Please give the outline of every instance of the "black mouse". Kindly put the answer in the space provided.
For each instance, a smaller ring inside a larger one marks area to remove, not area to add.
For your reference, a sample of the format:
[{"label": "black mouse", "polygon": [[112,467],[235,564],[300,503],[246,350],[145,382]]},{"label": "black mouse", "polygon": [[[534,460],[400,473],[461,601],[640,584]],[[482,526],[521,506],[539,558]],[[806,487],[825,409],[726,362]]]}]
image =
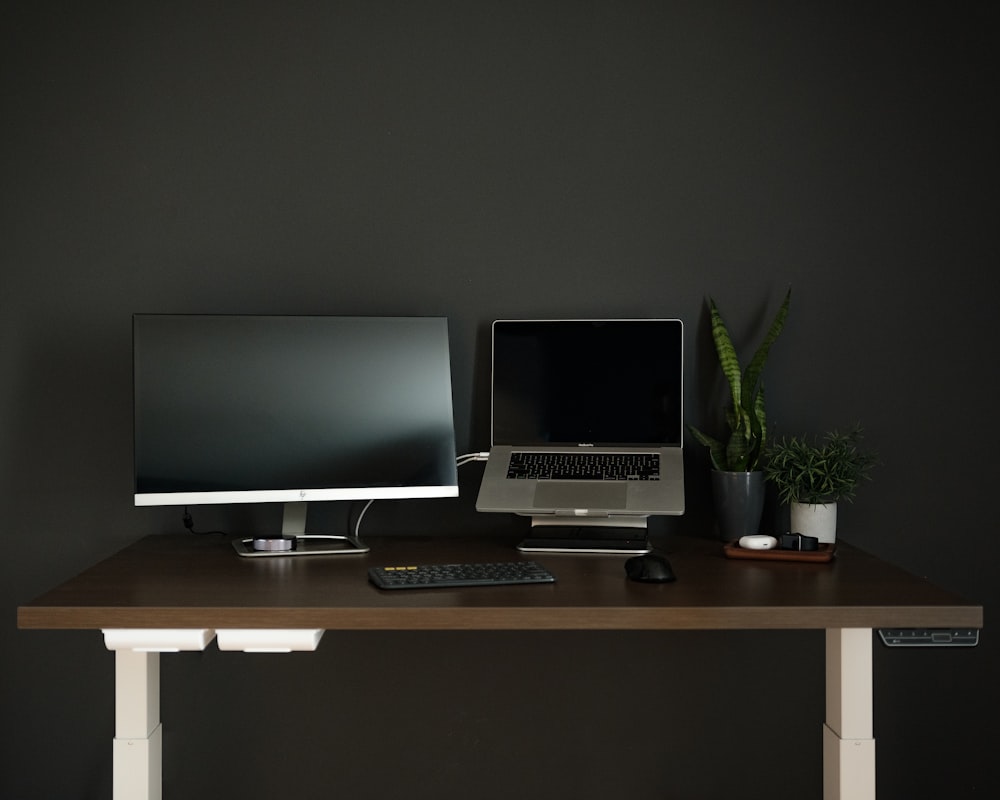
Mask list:
[{"label": "black mouse", "polygon": [[650,553],[633,557],[625,561],[625,570],[629,580],[654,583],[663,583],[676,581],[676,577],[669,562],[664,557]]}]

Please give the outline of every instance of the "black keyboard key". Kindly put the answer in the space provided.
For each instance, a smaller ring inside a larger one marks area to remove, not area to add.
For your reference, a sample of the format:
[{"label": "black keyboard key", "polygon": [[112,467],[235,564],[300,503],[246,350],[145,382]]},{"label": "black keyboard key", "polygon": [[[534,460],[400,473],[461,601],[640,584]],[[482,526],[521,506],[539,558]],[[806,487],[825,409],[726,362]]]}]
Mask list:
[{"label": "black keyboard key", "polygon": [[373,567],[368,570],[369,579],[377,586],[384,589],[413,588],[430,588],[552,583],[556,578],[545,568],[533,561],[506,562]]}]

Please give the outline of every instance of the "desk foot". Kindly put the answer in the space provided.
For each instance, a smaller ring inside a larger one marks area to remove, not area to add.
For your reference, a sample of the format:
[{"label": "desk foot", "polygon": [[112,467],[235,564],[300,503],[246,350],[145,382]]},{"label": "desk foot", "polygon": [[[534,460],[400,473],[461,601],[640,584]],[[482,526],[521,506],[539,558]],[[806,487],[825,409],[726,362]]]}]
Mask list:
[{"label": "desk foot", "polygon": [[874,776],[875,772],[875,739],[841,739],[828,725],[824,725],[823,735],[824,785],[823,796],[825,800],[840,800],[841,798],[853,800],[875,800]]},{"label": "desk foot", "polygon": [[114,765],[113,786],[113,797],[134,800],[161,800],[162,772],[162,725],[157,725],[148,738],[115,738],[113,742],[113,761]]}]

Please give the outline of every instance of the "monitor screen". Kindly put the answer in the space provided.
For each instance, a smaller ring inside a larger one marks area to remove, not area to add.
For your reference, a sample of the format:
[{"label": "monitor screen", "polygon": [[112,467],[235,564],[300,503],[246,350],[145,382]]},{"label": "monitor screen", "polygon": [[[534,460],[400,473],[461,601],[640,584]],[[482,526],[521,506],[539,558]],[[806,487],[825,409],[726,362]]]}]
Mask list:
[{"label": "monitor screen", "polygon": [[136,506],[256,502],[292,503],[312,501],[456,496],[458,492],[447,319],[441,318],[140,314],[133,317],[135,502]]}]

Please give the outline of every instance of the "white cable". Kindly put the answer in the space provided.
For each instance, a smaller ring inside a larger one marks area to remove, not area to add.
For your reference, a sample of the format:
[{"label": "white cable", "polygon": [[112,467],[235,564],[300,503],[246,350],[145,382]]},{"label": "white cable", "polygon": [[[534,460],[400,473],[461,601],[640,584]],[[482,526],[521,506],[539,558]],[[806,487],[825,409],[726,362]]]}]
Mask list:
[{"label": "white cable", "polygon": [[464,454],[456,458],[456,462],[457,466],[462,466],[473,461],[487,461],[489,456],[489,451],[482,451],[480,452]]},{"label": "white cable", "polygon": [[[487,461],[489,456],[489,451],[481,451],[477,452],[464,454],[456,458],[456,465],[459,466],[475,461]],[[365,514],[374,501],[374,498],[368,501],[360,513],[355,523],[354,534],[355,538],[359,540],[360,534],[360,525]]]},{"label": "white cable", "polygon": [[360,536],[360,527],[362,519],[368,509],[372,504],[374,502],[374,498],[368,500],[358,517],[355,526],[354,535],[356,540],[359,540]]}]

